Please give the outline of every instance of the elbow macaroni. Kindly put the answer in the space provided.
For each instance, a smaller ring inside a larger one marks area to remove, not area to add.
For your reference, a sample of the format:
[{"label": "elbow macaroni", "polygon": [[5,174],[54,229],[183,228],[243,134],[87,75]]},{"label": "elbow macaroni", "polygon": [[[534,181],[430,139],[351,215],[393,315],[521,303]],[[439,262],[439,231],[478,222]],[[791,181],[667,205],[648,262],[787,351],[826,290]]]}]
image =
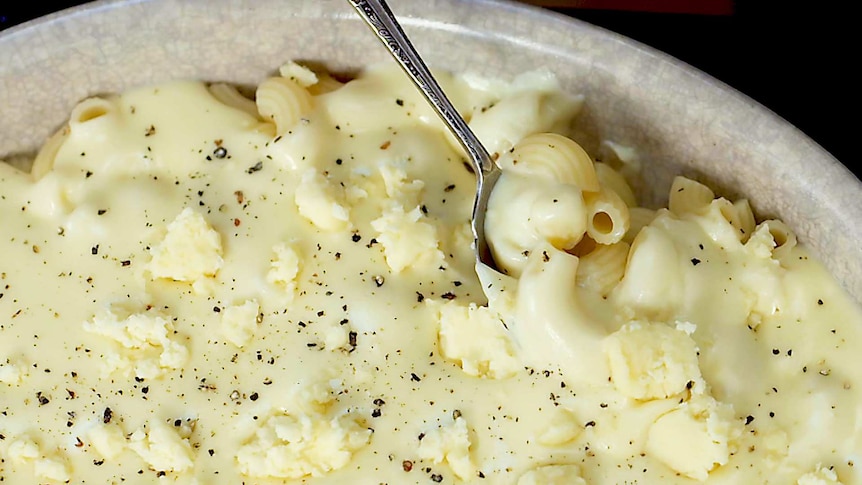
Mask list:
[{"label": "elbow macaroni", "polygon": [[[12,236],[0,240],[0,378],[5,410],[0,417],[0,482],[126,481],[131,469],[145,482],[312,480],[319,484],[453,482],[540,484],[633,483],[856,483],[862,478],[851,463],[860,401],[862,317],[800,246],[791,228],[778,220],[756,221],[749,201],[720,198],[706,185],[681,176],[672,181],[667,208],[638,207],[638,150],[607,139],[597,144],[572,137],[569,125],[584,99],[563,93],[549,73],[533,73],[508,82],[441,75],[454,103],[504,170],[486,212],[486,233],[500,271],[473,263],[469,223],[473,176],[462,164],[463,155],[410,84],[395,68],[370,69],[348,82],[291,61],[258,86],[253,100],[231,85],[181,82],[82,101],[39,152],[29,175],[0,165],[0,218]],[[85,332],[67,332],[57,325],[81,321]]]},{"label": "elbow macaroni", "polygon": [[276,134],[284,134],[301,120],[303,116],[311,111],[313,102],[311,94],[303,87],[293,80],[281,77],[272,77],[262,82],[257,89],[255,99],[258,111],[263,119],[270,120],[275,124]]}]

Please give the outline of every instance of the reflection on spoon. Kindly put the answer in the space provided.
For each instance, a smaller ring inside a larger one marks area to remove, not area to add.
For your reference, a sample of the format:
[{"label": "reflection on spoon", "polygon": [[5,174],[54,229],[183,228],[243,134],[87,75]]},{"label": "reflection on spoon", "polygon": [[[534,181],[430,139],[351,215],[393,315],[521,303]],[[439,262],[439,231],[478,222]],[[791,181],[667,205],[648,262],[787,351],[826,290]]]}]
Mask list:
[{"label": "reflection on spoon", "polygon": [[407,37],[384,0],[349,0],[351,4],[384,44],[414,84],[418,88],[465,150],[476,175],[477,186],[472,215],[472,229],[474,237],[474,251],[478,261],[492,268],[496,267],[485,236],[485,217],[489,198],[493,188],[501,172],[484,147],[448,99]]}]

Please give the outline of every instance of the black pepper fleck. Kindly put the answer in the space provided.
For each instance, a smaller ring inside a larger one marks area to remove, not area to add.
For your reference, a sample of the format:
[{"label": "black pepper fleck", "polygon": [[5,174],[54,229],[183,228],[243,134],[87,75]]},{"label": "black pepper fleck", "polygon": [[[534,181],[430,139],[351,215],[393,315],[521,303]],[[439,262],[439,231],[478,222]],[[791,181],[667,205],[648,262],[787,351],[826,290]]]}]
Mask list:
[{"label": "black pepper fleck", "polygon": [[263,163],[262,161],[258,161],[257,163],[247,169],[246,173],[251,174],[260,171],[263,167]]}]

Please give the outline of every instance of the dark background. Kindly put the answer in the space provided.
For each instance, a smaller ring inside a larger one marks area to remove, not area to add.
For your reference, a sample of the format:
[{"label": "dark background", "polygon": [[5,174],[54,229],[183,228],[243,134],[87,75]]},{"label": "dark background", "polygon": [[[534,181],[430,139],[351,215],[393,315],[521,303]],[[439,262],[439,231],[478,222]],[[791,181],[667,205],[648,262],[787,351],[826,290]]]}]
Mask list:
[{"label": "dark background", "polygon": [[[755,99],[802,130],[862,178],[862,165],[857,154],[860,135],[851,131],[851,126],[858,126],[859,88],[855,78],[851,87],[851,70],[861,57],[858,53],[858,25],[851,26],[850,2],[817,2],[730,0],[585,0],[524,0],[617,32],[663,51],[706,72]],[[6,2],[0,9],[0,30],[57,10],[84,2],[67,0],[47,2]],[[394,6],[399,0],[390,0]]]}]

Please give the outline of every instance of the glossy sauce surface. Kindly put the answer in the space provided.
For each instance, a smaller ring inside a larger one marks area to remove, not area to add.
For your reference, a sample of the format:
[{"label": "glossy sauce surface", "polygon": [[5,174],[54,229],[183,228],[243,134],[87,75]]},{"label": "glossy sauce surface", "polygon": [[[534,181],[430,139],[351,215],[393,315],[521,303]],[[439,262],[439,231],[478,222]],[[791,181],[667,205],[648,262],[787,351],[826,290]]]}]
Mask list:
[{"label": "glossy sauce surface", "polygon": [[[313,483],[696,483],[790,483],[836,473],[843,483],[860,483],[862,353],[862,317],[857,307],[802,247],[776,260],[772,235],[761,233],[744,243],[729,235],[714,211],[681,216],[664,209],[632,242],[623,279],[605,296],[575,284],[579,258],[537,238],[517,278],[474,269],[469,222],[474,178],[429,108],[394,68],[375,68],[336,90],[315,96],[296,124],[276,136],[267,120],[219,101],[203,83],[181,82],[133,90],[76,113],[50,169],[37,178],[0,163],[0,474],[7,482],[142,483],[283,483],[284,479]],[[502,155],[529,133],[565,130],[583,100],[557,92],[549,77],[533,73],[508,85],[444,76],[444,87],[490,149]],[[489,216],[500,232],[526,230],[508,211],[525,210],[503,186]]]}]

